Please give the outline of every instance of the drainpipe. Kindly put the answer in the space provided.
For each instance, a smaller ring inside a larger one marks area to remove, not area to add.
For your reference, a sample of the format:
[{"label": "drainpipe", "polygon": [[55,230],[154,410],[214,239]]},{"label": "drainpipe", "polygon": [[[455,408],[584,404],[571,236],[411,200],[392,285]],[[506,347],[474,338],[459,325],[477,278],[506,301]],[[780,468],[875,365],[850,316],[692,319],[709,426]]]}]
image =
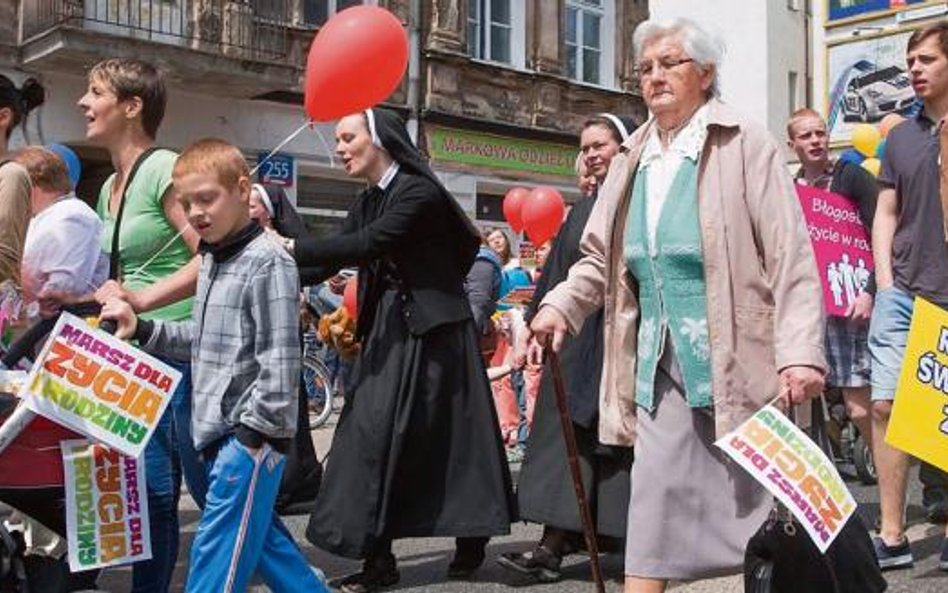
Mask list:
[{"label": "drainpipe", "polygon": [[420,32],[422,11],[421,0],[410,0],[409,29],[409,54],[407,100],[409,115],[406,127],[413,142],[417,145],[420,121],[421,101],[421,78],[420,74],[421,64],[421,55]]},{"label": "drainpipe", "polygon": [[811,23],[812,15],[812,4],[811,0],[806,0],[804,4],[804,45],[805,49],[804,64],[804,77],[806,106],[810,107],[814,107],[814,99],[813,88],[814,86],[811,59],[811,52],[815,51],[815,47],[812,41],[812,27]]}]

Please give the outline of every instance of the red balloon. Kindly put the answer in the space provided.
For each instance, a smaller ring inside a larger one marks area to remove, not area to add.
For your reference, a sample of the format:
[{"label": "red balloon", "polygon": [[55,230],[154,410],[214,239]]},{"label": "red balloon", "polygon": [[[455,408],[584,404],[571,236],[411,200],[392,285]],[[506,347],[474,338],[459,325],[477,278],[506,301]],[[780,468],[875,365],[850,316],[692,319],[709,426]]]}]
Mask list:
[{"label": "red balloon", "polygon": [[343,294],[343,305],[352,320],[357,319],[357,308],[358,290],[357,277],[352,275],[346,282]]},{"label": "red balloon", "polygon": [[509,190],[506,194],[503,200],[503,214],[508,223],[516,233],[520,233],[523,229],[523,222],[521,216],[523,205],[530,194],[530,190],[522,187],[516,187]]},{"label": "red balloon", "polygon": [[406,71],[408,60],[408,38],[400,21],[390,12],[377,6],[355,6],[338,12],[322,27],[312,42],[307,59],[304,88],[305,108],[308,116],[315,121],[330,121],[363,110],[384,101],[397,87]]},{"label": "red balloon", "polygon": [[521,213],[524,228],[531,242],[538,246],[555,236],[563,222],[565,210],[565,205],[561,195],[554,187],[540,186],[531,191],[522,208]]}]

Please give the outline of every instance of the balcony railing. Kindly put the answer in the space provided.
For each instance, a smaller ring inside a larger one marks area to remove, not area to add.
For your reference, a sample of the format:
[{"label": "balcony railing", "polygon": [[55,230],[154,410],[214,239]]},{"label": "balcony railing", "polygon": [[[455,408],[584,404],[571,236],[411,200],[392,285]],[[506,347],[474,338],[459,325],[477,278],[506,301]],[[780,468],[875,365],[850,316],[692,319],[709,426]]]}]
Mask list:
[{"label": "balcony railing", "polygon": [[57,27],[69,27],[208,51],[243,59],[278,61],[287,55],[287,28],[292,22],[294,0],[22,0],[22,42]]}]

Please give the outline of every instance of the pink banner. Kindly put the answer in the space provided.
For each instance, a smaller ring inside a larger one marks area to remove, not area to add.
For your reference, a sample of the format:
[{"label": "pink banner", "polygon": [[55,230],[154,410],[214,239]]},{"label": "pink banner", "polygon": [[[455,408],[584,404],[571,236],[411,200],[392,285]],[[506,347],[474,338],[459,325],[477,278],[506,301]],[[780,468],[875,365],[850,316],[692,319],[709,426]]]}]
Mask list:
[{"label": "pink banner", "polygon": [[795,185],[797,190],[820,272],[827,315],[844,316],[850,304],[864,291],[873,268],[873,262],[869,236],[860,219],[858,209],[852,201],[841,195],[809,186]]}]

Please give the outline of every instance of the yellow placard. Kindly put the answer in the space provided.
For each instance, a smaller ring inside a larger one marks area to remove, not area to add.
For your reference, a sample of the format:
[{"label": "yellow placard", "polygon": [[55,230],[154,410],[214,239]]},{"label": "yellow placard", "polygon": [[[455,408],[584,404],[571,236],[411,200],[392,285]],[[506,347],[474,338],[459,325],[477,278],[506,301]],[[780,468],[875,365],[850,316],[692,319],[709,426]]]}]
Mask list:
[{"label": "yellow placard", "polygon": [[887,443],[912,455],[948,471],[948,312],[921,298],[916,297],[913,315],[895,400],[886,436]]}]

